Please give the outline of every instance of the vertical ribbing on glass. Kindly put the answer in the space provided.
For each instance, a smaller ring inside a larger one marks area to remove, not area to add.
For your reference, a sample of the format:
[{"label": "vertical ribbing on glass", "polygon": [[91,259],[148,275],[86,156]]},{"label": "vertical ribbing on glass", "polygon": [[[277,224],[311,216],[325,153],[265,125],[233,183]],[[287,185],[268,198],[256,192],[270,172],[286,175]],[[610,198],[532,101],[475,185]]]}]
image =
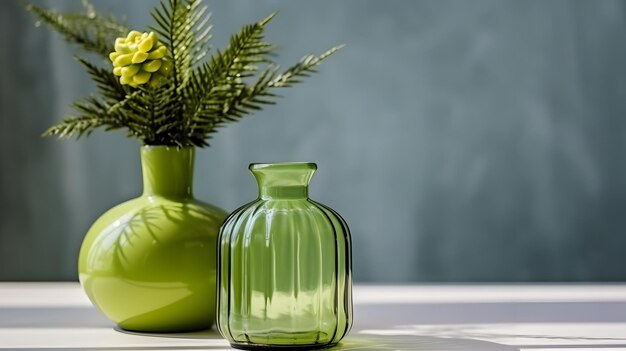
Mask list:
[{"label": "vertical ribbing on glass", "polygon": [[349,230],[343,219],[332,209],[310,200],[301,194],[308,194],[308,184],[317,166],[306,163],[252,165],[250,168],[259,184],[259,199],[240,208],[228,217],[221,229],[218,259],[218,330],[234,347],[250,349],[267,348],[282,346],[310,348],[321,348],[333,345],[340,341],[350,329],[352,321],[351,276],[351,242]]}]

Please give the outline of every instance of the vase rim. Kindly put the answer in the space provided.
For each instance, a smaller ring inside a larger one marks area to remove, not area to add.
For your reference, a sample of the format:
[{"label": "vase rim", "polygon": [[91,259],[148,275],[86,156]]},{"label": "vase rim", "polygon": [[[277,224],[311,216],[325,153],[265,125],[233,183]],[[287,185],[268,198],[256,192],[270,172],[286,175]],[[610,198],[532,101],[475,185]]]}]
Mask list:
[{"label": "vase rim", "polygon": [[166,145],[154,145],[145,144],[141,145],[142,150],[143,149],[181,149],[179,150],[192,149],[196,147],[192,146],[186,146]]},{"label": "vase rim", "polygon": [[276,169],[291,169],[294,167],[306,169],[317,170],[317,164],[313,162],[274,162],[272,163],[252,163],[249,165],[249,169],[252,170],[269,169],[267,168]]}]

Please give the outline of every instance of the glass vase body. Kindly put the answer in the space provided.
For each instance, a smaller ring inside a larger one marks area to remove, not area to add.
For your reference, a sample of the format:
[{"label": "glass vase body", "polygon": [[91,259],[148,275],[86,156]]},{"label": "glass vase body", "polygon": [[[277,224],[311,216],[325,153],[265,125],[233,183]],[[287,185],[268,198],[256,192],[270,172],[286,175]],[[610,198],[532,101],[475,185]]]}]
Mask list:
[{"label": "glass vase body", "polygon": [[220,231],[218,254],[218,310],[217,325],[220,332],[235,348],[262,349],[280,347],[313,349],[329,347],[338,343],[350,330],[352,321],[351,238],[347,224],[335,211],[308,198],[308,185],[317,165],[310,163],[280,163],[276,164],[254,164],[249,167],[258,182],[259,190],[258,199],[238,209],[227,218]]},{"label": "glass vase body", "polygon": [[215,318],[216,264],[216,250],[219,227],[227,215],[223,210],[195,199],[192,192],[195,149],[191,147],[181,148],[162,146],[143,146],[141,152],[144,191],[141,196],[112,208],[95,221],[84,239],[79,256],[79,279],[91,302],[107,317],[123,329],[144,332],[174,332],[211,328]]}]

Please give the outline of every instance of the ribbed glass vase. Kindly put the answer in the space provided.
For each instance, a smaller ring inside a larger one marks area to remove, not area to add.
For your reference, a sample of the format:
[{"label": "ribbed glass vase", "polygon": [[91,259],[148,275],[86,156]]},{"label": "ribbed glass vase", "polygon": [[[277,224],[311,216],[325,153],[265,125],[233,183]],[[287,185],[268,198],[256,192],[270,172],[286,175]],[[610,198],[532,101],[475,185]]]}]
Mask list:
[{"label": "ribbed glass vase", "polygon": [[328,347],[338,343],[350,330],[352,322],[351,242],[349,230],[345,222],[335,211],[308,198],[308,185],[317,167],[314,163],[279,163],[275,164],[251,164],[250,169],[259,184],[259,198],[238,209],[229,216],[221,228],[218,246],[218,330],[235,348],[258,349],[282,347],[311,349]]}]

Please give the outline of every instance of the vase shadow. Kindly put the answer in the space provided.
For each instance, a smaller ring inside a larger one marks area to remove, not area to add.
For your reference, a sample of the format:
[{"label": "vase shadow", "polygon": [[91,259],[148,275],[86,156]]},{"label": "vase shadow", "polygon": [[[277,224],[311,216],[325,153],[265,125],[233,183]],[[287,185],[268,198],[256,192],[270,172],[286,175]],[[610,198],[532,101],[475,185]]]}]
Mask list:
[{"label": "vase shadow", "polygon": [[428,336],[365,336],[357,335],[355,336],[349,336],[330,350],[360,350],[364,351],[385,350],[396,350],[407,351],[411,350],[424,351],[520,351],[516,347],[480,340],[456,338],[447,338]]},{"label": "vase shadow", "polygon": [[153,333],[141,332],[125,330],[119,327],[120,326],[115,326],[113,329],[118,332],[126,334],[142,336],[153,337],[168,338],[191,339],[223,339],[221,335],[217,331],[213,329],[209,329],[194,331],[187,332],[167,333]]},{"label": "vase shadow", "polygon": [[[411,350],[424,351],[520,351],[515,347],[479,340],[456,338],[448,338],[428,336],[376,336],[357,334],[353,336],[350,335],[336,346],[329,349],[332,350],[354,350],[371,351],[394,350],[407,351]],[[148,333],[127,331],[115,326],[116,331],[127,334],[152,337],[194,339],[222,339],[222,337],[215,329],[209,329],[191,332],[175,333]]]}]

